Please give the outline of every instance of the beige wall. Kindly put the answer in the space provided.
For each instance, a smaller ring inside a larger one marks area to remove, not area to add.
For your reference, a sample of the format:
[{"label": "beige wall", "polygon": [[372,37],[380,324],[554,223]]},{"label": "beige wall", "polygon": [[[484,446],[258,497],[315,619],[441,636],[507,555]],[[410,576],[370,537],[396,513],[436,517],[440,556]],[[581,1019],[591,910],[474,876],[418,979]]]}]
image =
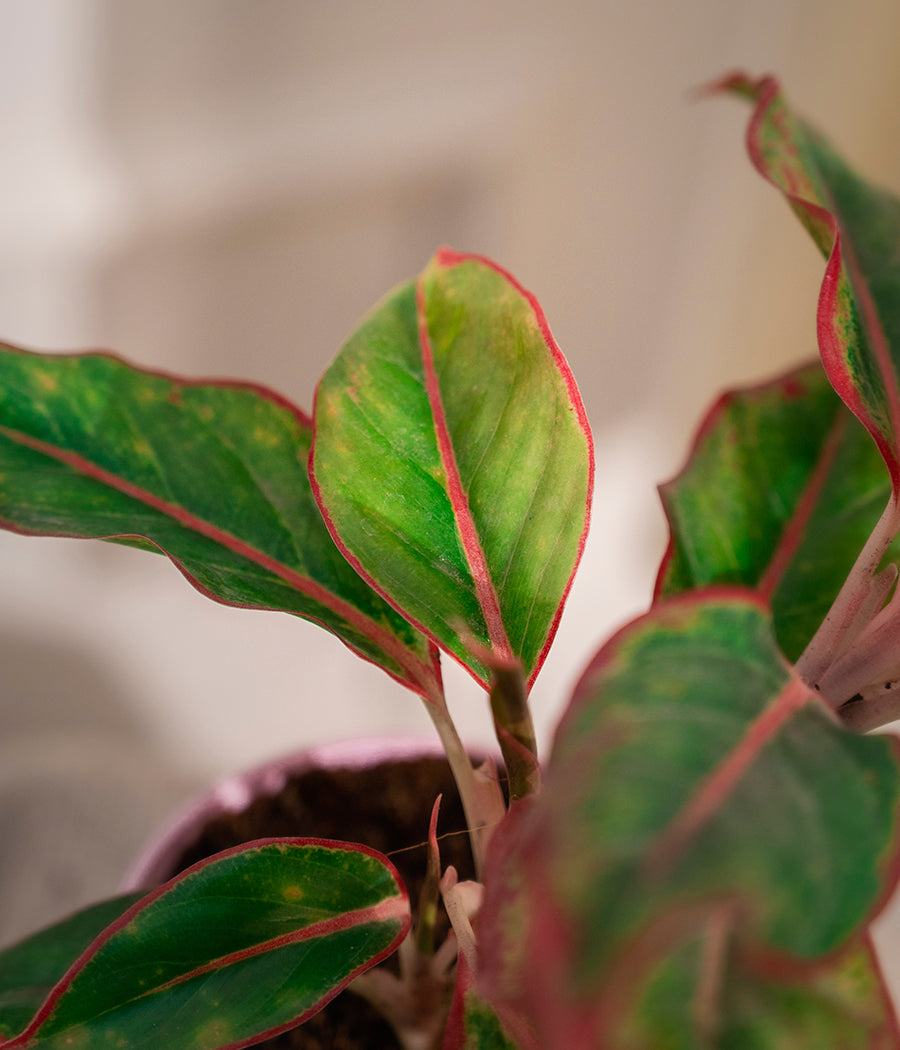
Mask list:
[{"label": "beige wall", "polygon": [[[745,110],[733,100],[693,103],[689,89],[734,66],[780,73],[792,98],[869,173],[900,187],[900,96],[895,42],[900,38],[900,7],[886,0],[848,5],[837,0],[526,2],[372,0],[155,0],[0,1],[0,116],[5,148],[0,173],[0,330],[8,340],[43,348],[112,347],[140,362],[194,374],[234,375],[268,382],[308,406],[315,378],[358,318],[391,285],[418,270],[439,242],[490,253],[537,293],[581,383],[599,448],[595,532],[556,647],[536,692],[537,717],[545,738],[575,674],[604,633],[647,603],[664,532],[652,487],[679,465],[698,414],[723,385],[757,379],[814,353],[814,302],[822,265],[785,208],[750,169],[742,150]],[[1,760],[30,746],[49,756],[64,738],[87,780],[96,775],[96,746],[136,756],[132,768],[148,781],[170,766],[177,785],[303,744],[342,735],[429,728],[416,701],[313,627],[283,616],[227,610],[204,601],[162,560],[116,548],[0,536]],[[466,735],[489,739],[484,705],[461,675],[450,673]],[[128,799],[128,775],[118,771],[116,803]],[[141,836],[150,818],[144,806],[130,824]]]}]

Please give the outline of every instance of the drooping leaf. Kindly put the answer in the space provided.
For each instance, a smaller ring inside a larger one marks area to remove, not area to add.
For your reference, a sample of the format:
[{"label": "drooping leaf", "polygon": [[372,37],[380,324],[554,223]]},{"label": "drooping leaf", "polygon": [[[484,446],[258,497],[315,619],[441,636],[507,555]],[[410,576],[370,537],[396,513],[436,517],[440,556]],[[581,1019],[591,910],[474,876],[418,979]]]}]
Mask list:
[{"label": "drooping leaf", "polygon": [[140,898],[141,894],[131,894],[94,905],[1,951],[0,956],[0,1038],[9,1038],[24,1028],[47,997],[52,988],[98,935]]},{"label": "drooping leaf", "polygon": [[778,82],[768,76],[756,81],[739,74],[726,79],[721,86],[751,98],[756,103],[747,134],[750,156],[760,173],[783,193],[828,260],[818,305],[818,337],[823,362],[836,391],[871,433],[888,466],[895,492],[900,491],[900,256],[896,247],[900,239],[900,200],[860,178],[818,133],[797,117],[782,96]]},{"label": "drooping leaf", "polygon": [[587,525],[593,458],[590,434],[576,386],[536,301],[511,276],[486,259],[440,251],[417,281],[400,287],[363,323],[322,379],[316,395],[314,446],[311,465],[314,489],[334,537],[353,565],[399,610],[487,685],[491,675],[478,649],[521,662],[530,682],[536,676],[553,636],[583,545]]},{"label": "drooping leaf", "polygon": [[792,974],[848,943],[883,901],[897,874],[896,824],[900,783],[896,741],[846,732],[780,656],[763,603],[749,591],[708,590],[660,603],[602,647],[580,683],[557,734],[542,794],[512,813],[491,839],[480,923],[484,991],[492,1001],[507,1002],[530,1013],[545,1044],[577,1048],[607,1044],[597,1035],[652,966],[725,906],[734,914],[734,936],[742,951],[764,952]]},{"label": "drooping leaf", "polygon": [[[700,426],[689,460],[680,474],[660,489],[670,528],[670,543],[657,580],[656,597],[661,598],[712,584],[735,584],[752,588],[771,604],[776,636],[788,659],[796,660],[819,626],[876,523],[891,491],[890,480],[875,445],[834,393],[820,365],[815,363],[762,386],[729,392],[718,400]],[[894,540],[889,557],[900,558],[900,542]]]},{"label": "drooping leaf", "polygon": [[408,901],[394,869],[383,857],[366,848],[323,840],[260,840],[202,862],[136,903],[105,931],[59,983],[26,1029],[1,1046],[5,1049],[66,1050],[73,1047],[165,1048],[169,1050],[215,1050],[249,1045],[263,1035],[288,1029],[318,1010],[358,974],[394,951],[410,927]]},{"label": "drooping leaf", "polygon": [[302,412],[270,391],[250,385],[185,381],[137,369],[109,355],[41,355],[0,347],[0,525],[21,533],[118,539],[165,552],[198,590],[225,604],[287,611],[321,623],[357,652],[432,700],[440,694],[438,671],[428,643],[353,572],[330,538],[313,499],[307,473],[312,426]]},{"label": "drooping leaf", "polygon": [[720,959],[713,956],[707,936],[693,932],[675,951],[651,965],[640,992],[627,1000],[630,1009],[617,1024],[611,1047],[632,1050],[691,1050],[704,1045],[745,1050],[893,1050],[900,1046],[894,1012],[870,945],[864,939],[800,976],[767,973],[763,962],[742,956],[726,947]]}]

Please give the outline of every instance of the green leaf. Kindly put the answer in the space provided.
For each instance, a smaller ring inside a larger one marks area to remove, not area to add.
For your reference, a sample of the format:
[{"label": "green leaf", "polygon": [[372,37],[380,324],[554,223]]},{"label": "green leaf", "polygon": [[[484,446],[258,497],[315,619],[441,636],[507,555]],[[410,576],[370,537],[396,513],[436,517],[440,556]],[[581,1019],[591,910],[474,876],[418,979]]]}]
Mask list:
[{"label": "green leaf", "polygon": [[324,625],[351,648],[424,696],[435,699],[441,695],[437,666],[429,644],[354,573],[331,540],[312,497],[307,472],[312,425],[300,411],[273,393],[252,385],[185,381],[141,370],[108,355],[40,355],[0,347],[0,525],[19,533],[116,539],[165,552],[193,585],[210,597],[226,604],[291,612]]},{"label": "green leaf", "polygon": [[[658,599],[713,584],[735,584],[755,589],[771,605],[777,639],[788,658],[796,661],[819,626],[874,527],[892,489],[882,459],[868,435],[836,397],[819,363],[797,370],[769,384],[728,393],[718,400],[700,426],[689,460],[680,474],[660,489],[670,528],[670,544],[657,580],[656,594]],[[888,553],[890,559],[900,558],[900,542],[895,540]]]},{"label": "green leaf", "polygon": [[445,1042],[443,1050],[499,1050],[519,1050],[518,1045],[508,1038],[497,1015],[485,1001],[472,993],[467,995],[463,1006],[464,1016],[464,1027],[461,1041]]},{"label": "green leaf", "polygon": [[626,627],[600,650],[580,682],[554,743],[543,792],[494,832],[488,855],[480,928],[485,992],[491,1000],[534,1011],[544,989],[548,1001],[533,1019],[546,1045],[606,1046],[600,1032],[640,975],[725,907],[733,917],[734,936],[741,949],[772,956],[785,974],[794,974],[848,943],[883,902],[897,875],[896,815],[900,792],[897,743],[893,739],[860,736],[843,730],[823,703],[800,681],[778,651],[764,605],[749,591],[709,590],[666,601]]},{"label": "green leaf", "polygon": [[747,134],[749,154],[760,173],[785,194],[789,203],[828,260],[818,306],[818,336],[823,363],[837,392],[872,435],[888,466],[895,492],[900,490],[900,259],[896,247],[900,239],[900,200],[858,177],[822,137],[792,113],[775,80],[769,77],[755,81],[739,74],[724,81],[721,86],[752,98],[756,103]]},{"label": "green leaf", "polygon": [[8,1038],[22,1030],[35,1014],[54,986],[88,946],[104,929],[140,898],[141,894],[131,894],[94,905],[1,951],[0,956],[0,1038]]},{"label": "green leaf", "polygon": [[441,1050],[540,1050],[540,1045],[536,1040],[532,1031],[520,1017],[507,1012],[505,1025],[496,1011],[476,990],[474,978],[465,954],[461,952],[458,959],[454,998],[448,1019]]},{"label": "green leaf", "polygon": [[394,951],[409,929],[408,901],[394,869],[383,857],[364,847],[324,841],[282,839],[257,841],[202,862],[144,898],[122,915],[62,979],[25,1031],[1,1046],[5,1049],[68,1050],[73,1047],[165,1048],[169,1050],[203,1050],[246,1045],[260,1037],[290,1028],[321,1008],[355,976]]},{"label": "green leaf", "polygon": [[593,454],[589,428],[574,381],[536,301],[511,276],[486,259],[444,251],[439,252],[416,282],[397,289],[362,325],[321,380],[315,401],[315,440],[311,469],[317,496],[336,541],[358,571],[401,612],[467,667],[486,687],[490,677],[488,651],[501,661],[520,660],[530,682],[536,676],[553,636],[585,539],[592,479]]},{"label": "green leaf", "polygon": [[639,994],[631,998],[632,1011],[620,1021],[611,1047],[646,1048],[657,1050],[691,1050],[704,1045],[740,1050],[864,1050],[895,1050],[899,1043],[894,1013],[870,945],[863,940],[799,977],[767,973],[763,962],[727,951],[721,961],[711,958],[708,939],[694,933],[682,946],[650,967]]}]

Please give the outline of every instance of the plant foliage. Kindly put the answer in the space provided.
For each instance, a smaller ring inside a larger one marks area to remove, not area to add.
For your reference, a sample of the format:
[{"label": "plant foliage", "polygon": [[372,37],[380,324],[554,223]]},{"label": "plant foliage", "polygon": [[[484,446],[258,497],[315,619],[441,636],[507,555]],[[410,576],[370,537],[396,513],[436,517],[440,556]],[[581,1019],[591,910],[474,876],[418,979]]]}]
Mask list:
[{"label": "plant foliage", "polygon": [[[895,739],[863,734],[900,716],[900,539],[900,201],[858,178],[821,136],[792,112],[774,80],[734,75],[716,85],[753,101],[747,144],[756,168],[779,189],[827,259],[817,313],[821,359],[769,383],[723,394],[705,417],[684,470],[660,490],[671,530],[651,609],[604,643],[578,683],[541,772],[526,698],[554,637],[588,529],[593,481],[593,443],[577,387],[535,297],[488,259],[441,249],[416,279],[397,288],[364,319],[319,383],[312,420],[280,396],[252,384],[194,381],[144,371],[110,355],[47,355],[0,347],[0,525],[19,533],[103,539],[165,553],[198,590],[225,604],[283,611],[317,622],[423,699],[443,741],[466,807],[479,881],[465,884],[439,864],[438,808],[422,835],[432,844],[425,891],[415,918],[390,862],[363,846],[306,839],[260,840],[204,861],[143,896],[105,902],[0,953],[0,1050],[62,1050],[72,1046],[236,1050],[300,1023],[348,985],[378,1004],[407,1050],[441,1044],[444,1050],[900,1050],[900,1036],[867,931],[900,873],[900,763]],[[440,653],[459,661],[484,688],[508,773],[512,803],[504,803],[493,767],[474,770],[453,726],[442,685]],[[439,895],[454,929],[446,944],[432,944]],[[399,948],[399,974],[377,965]]]}]

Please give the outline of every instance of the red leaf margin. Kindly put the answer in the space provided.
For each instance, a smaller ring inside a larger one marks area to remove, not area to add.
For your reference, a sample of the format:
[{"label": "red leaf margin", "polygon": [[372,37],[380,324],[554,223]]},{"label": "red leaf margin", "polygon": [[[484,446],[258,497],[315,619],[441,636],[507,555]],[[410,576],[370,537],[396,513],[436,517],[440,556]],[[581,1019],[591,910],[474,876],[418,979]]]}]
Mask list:
[{"label": "red leaf margin", "polygon": [[[350,925],[349,918],[367,915],[372,919],[395,917],[403,919],[400,930],[392,942],[376,956],[356,969],[313,1007],[287,1023],[258,1034],[249,1039],[224,1045],[218,1050],[240,1050],[294,1028],[318,1012],[342,991],[355,977],[394,954],[408,933],[411,925],[408,893],[398,871],[389,859],[371,847],[321,838],[266,838],[240,844],[197,862],[146,895],[126,910],[90,944],[51,990],[44,1003],[23,1031],[6,1042],[0,1042],[0,1050],[26,1050],[29,1043],[52,1013],[72,982],[104,944],[125,927],[141,912],[186,878],[211,865],[230,856],[271,845],[281,845],[294,847],[318,846],[362,853],[379,861],[392,876],[399,892],[374,906],[317,923],[294,934],[286,934],[265,942],[265,948],[234,951],[224,961],[234,961],[260,954],[265,950],[298,942],[346,928]],[[169,984],[180,983],[205,971],[211,970],[223,962],[220,958],[174,980]],[[384,904],[392,904],[390,909],[383,909]]]},{"label": "red leaf margin", "polygon": [[[702,94],[733,93],[750,98],[755,104],[746,132],[746,146],[753,165],[766,181],[783,193],[798,214],[805,215],[811,226],[825,234],[832,243],[820,245],[828,256],[817,307],[817,335],[822,362],[835,391],[872,436],[888,467],[895,499],[900,499],[900,382],[867,283],[863,279],[851,245],[843,242],[837,212],[818,201],[792,172],[784,172],[788,185],[781,185],[766,163],[760,144],[762,126],[781,98],[781,86],[777,78],[767,75],[755,79],[742,72],[733,72],[702,88]],[[862,399],[847,367],[840,332],[838,296],[842,278],[846,275],[851,285],[877,367],[883,382],[892,431],[890,438],[879,428]],[[785,136],[786,149],[796,153],[796,146]]]},{"label": "red leaf margin", "polygon": [[[800,376],[810,365],[798,365],[771,379],[727,390],[718,396],[706,412],[693,436],[688,453],[680,470],[657,488],[662,503],[669,531],[669,537],[654,583],[653,604],[666,599],[663,589],[668,571],[676,550],[675,525],[665,500],[665,492],[675,488],[690,470],[696,457],[725,414],[738,399],[780,390],[786,402],[801,397],[805,393]],[[839,408],[822,447],[817,463],[810,475],[789,519],[784,526],[771,558],[754,589],[766,603],[771,601],[790,562],[803,537],[804,531],[815,509],[816,500],[827,479],[827,473],[837,453],[839,443],[844,434],[848,417]]]},{"label": "red leaf margin", "polygon": [[[834,713],[824,700],[799,677],[792,665],[782,658],[785,669],[790,676],[784,688],[748,725],[740,740],[701,780],[692,796],[656,838],[658,843],[686,811],[722,775],[721,770],[732,761],[737,752],[741,751],[742,769],[749,768],[753,755],[758,754],[781,727],[787,719],[809,705],[817,706],[833,722]],[[587,687],[589,680],[601,670],[612,665],[620,645],[647,620],[651,621],[667,610],[689,609],[711,603],[737,601],[756,608],[767,617],[771,617],[771,610],[765,598],[752,589],[730,586],[710,586],[675,596],[662,602],[619,628],[601,647],[589,663],[573,690],[572,698],[555,732],[548,773],[551,778],[555,741],[561,737],[574,714],[580,696]],[[900,882],[900,794],[897,795],[893,850],[883,861],[882,894],[873,904],[864,922],[868,927],[886,907]],[[800,973],[808,963],[780,953],[770,953],[773,959],[782,958]],[[900,736],[891,734],[887,739],[900,769]],[[753,752],[749,757],[743,749],[747,733],[753,733]],[[740,777],[728,777],[723,780],[731,788],[738,783]],[[802,688],[806,699],[800,704],[797,693]],[[855,736],[850,730],[842,730]]]},{"label": "red leaf margin", "polygon": [[[484,998],[498,1009],[518,1011],[537,1023],[538,1031],[555,1031],[571,1050],[588,1050],[619,1014],[621,998],[657,956],[673,946],[715,906],[740,903],[720,896],[690,902],[681,912],[677,903],[656,917],[625,946],[614,969],[626,978],[612,981],[615,987],[598,993],[589,1005],[565,1004],[566,989],[541,983],[549,970],[562,975],[571,952],[570,923],[558,909],[551,886],[544,830],[549,815],[541,812],[541,796],[517,802],[492,836],[486,860],[484,901],[479,914],[478,987]],[[694,832],[703,825],[696,820],[708,814],[708,792],[713,788],[733,788],[748,765],[789,717],[809,704],[819,705],[832,719],[833,713],[816,693],[809,689],[785,661],[790,677],[781,692],[759,713],[730,752],[708,772],[665,828],[659,831],[647,851],[651,862],[671,863],[673,852],[685,846],[684,825]],[[573,717],[579,697],[595,674],[613,665],[620,645],[647,620],[656,618],[663,610],[695,607],[710,601],[740,600],[770,616],[768,604],[760,594],[744,587],[712,586],[670,597],[621,627],[601,646],[579,679],[554,738],[558,740]],[[877,972],[893,1042],[873,1044],[870,1050],[896,1050],[900,1045],[900,1027],[868,930],[890,901],[900,881],[900,801],[898,797],[891,853],[883,859],[880,893],[859,926]],[[525,902],[531,928],[515,950],[526,965],[513,984],[509,979],[508,925],[503,916],[504,903],[517,889],[510,886],[506,866],[511,852],[531,861],[526,880],[519,864],[515,878],[531,891]],[[768,947],[753,948],[753,961],[761,976],[798,980],[834,963],[858,940],[858,935],[823,956],[808,961]],[[900,737],[891,736],[890,745],[900,767]],[[553,790],[553,748],[544,787]],[[745,746],[748,732],[753,736],[752,749]]]},{"label": "red leaf margin", "polygon": [[[477,994],[475,977],[464,953],[460,953],[457,962],[456,982],[443,1039],[441,1050],[472,1050],[466,1020],[466,998],[471,994]],[[496,1007],[491,1003],[506,1037],[513,1042],[518,1050],[544,1050],[543,1045],[539,1042],[523,1017],[503,1006]]]},{"label": "red leaf margin", "polygon": [[867,931],[863,938],[864,948],[867,953],[878,984],[888,1023],[888,1031],[884,1033],[885,1038],[873,1046],[870,1050],[896,1050],[900,1045],[900,1022],[891,992],[887,982],[881,960],[875,947],[871,933]]},{"label": "red leaf margin", "polygon": [[[547,633],[546,640],[527,679],[529,690],[539,674],[554,639],[583,554],[590,525],[594,489],[595,457],[592,433],[583,402],[570,366],[552,334],[544,311],[535,295],[529,291],[507,270],[485,255],[460,251],[444,246],[437,250],[431,261],[445,270],[469,262],[480,264],[503,278],[529,304],[553,363],[562,377],[579,425],[585,435],[588,455],[588,471],[585,522],[580,536],[572,569]],[[309,472],[313,493],[329,532],[341,552],[358,574],[390,605],[439,649],[445,651],[434,634],[414,618],[376,582],[359,559],[347,549],[340,537],[316,478],[315,467],[316,435],[314,430],[309,462]],[[484,557],[467,505],[461,511],[454,508],[462,545],[468,561],[472,545],[477,546],[477,561],[483,565]],[[487,626],[497,620],[490,607],[498,607],[492,581],[476,571],[472,573],[479,595],[484,594],[489,608],[482,607]],[[423,360],[427,360],[428,350],[422,342],[422,275],[416,281],[417,320]],[[453,478],[459,481],[453,460],[447,471],[451,500],[455,491],[460,499],[464,496],[461,484],[453,485]],[[441,434],[440,423],[436,418],[436,430],[442,465],[447,469],[443,444],[445,438],[452,457],[448,434]],[[490,685],[453,652],[448,653],[486,690]],[[508,655],[509,645],[503,628],[503,639],[498,633],[497,640],[508,652],[497,654],[502,658]],[[317,384],[313,412],[315,418],[319,389]],[[426,365],[426,385],[430,381]],[[429,403],[433,404],[429,389]]]},{"label": "red leaf margin", "polygon": [[[95,465],[78,454],[55,449],[50,444],[0,425],[0,435],[50,457],[83,475],[100,482],[165,514],[181,525],[219,543],[282,580],[295,590],[329,608],[381,648],[407,672],[408,678],[401,677],[334,632],[326,622],[314,616],[287,611],[292,615],[316,624],[332,634],[357,656],[378,667],[400,684],[418,694],[429,704],[443,705],[443,686],[438,654],[433,644],[429,645],[430,659],[428,663],[411,660],[394,638],[353,606],[302,574],[253,549],[249,544]],[[177,388],[215,387],[254,394],[291,414],[303,430],[314,431],[311,416],[282,394],[262,384],[229,378],[189,378],[162,370],[139,367],[117,353],[109,351],[81,351],[69,353],[45,353],[3,343],[2,348],[25,356],[52,360],[89,357],[105,358],[134,372],[173,384]],[[227,607],[284,613],[283,608],[230,601],[212,592],[195,577],[182,562],[162,545],[139,533],[115,533],[106,536],[90,537],[101,541],[134,539],[150,543],[170,561],[192,587],[205,597]],[[78,533],[34,532],[3,522],[0,516],[0,527],[11,533],[26,536],[83,539]]]}]

